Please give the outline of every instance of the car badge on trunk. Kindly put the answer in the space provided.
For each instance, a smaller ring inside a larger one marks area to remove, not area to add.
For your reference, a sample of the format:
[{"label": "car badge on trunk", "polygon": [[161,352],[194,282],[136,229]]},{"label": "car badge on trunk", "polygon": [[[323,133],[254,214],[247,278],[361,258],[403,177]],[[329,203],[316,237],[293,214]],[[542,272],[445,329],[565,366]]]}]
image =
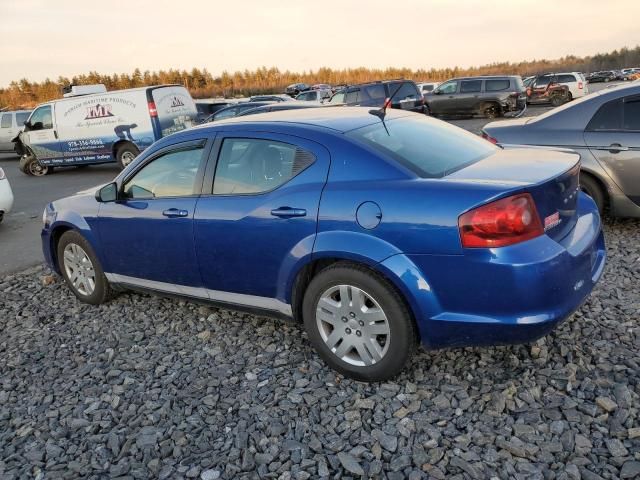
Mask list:
[{"label": "car badge on trunk", "polygon": [[560,224],[561,222],[560,216],[559,212],[555,212],[555,213],[544,218],[544,231],[546,231]]}]

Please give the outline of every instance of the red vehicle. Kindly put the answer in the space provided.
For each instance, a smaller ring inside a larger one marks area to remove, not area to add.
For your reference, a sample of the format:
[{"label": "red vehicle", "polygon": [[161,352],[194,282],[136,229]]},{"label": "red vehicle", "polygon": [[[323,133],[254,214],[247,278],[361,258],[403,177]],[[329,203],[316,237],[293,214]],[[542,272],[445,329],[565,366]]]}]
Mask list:
[{"label": "red vehicle", "polygon": [[547,74],[538,76],[530,83],[526,90],[528,104],[544,104],[549,103],[554,107],[559,106],[571,100],[571,94],[568,86],[558,83],[556,77]]}]

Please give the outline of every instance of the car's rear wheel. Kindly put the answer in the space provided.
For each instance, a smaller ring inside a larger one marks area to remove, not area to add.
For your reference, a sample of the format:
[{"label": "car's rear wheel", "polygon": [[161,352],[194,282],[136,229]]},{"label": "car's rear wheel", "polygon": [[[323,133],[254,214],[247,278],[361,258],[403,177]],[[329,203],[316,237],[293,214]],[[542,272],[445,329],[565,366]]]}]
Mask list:
[{"label": "car's rear wheel", "polygon": [[602,189],[596,180],[591,177],[583,173],[580,176],[580,186],[581,190],[592,198],[596,204],[598,211],[602,214],[604,209],[605,195]]},{"label": "car's rear wheel", "polygon": [[127,143],[120,146],[117,150],[116,155],[116,159],[119,165],[122,169],[126,168],[140,153],[138,149],[132,143]]},{"label": "car's rear wheel", "polygon": [[334,265],[320,272],[310,283],[305,293],[303,304],[303,316],[306,330],[312,343],[320,355],[331,367],[349,377],[363,381],[380,381],[393,377],[401,371],[413,353],[416,343],[416,334],[413,320],[401,297],[383,277],[363,267],[344,263]]},{"label": "car's rear wheel", "polygon": [[497,118],[502,115],[501,114],[501,110],[498,104],[493,103],[491,104],[485,105],[483,112],[484,117],[488,119],[493,119]]},{"label": "car's rear wheel", "polygon": [[61,236],[57,246],[57,252],[58,265],[65,281],[76,297],[82,302],[96,305],[106,302],[111,296],[111,289],[98,259],[88,241],[79,233],[75,231],[67,231]]},{"label": "car's rear wheel", "polygon": [[553,107],[557,107],[563,104],[567,101],[565,96],[560,94],[556,94],[551,96],[550,103]]}]

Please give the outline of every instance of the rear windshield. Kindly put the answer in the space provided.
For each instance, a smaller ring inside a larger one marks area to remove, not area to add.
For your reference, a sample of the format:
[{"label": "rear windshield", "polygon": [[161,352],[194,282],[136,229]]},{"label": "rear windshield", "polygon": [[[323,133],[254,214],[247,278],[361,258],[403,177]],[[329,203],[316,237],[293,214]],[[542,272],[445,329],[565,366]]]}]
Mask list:
[{"label": "rear windshield", "polygon": [[440,178],[489,156],[497,150],[495,146],[483,139],[459,128],[440,121],[417,115],[377,123],[347,132],[346,135],[362,142],[387,155],[424,178]]}]

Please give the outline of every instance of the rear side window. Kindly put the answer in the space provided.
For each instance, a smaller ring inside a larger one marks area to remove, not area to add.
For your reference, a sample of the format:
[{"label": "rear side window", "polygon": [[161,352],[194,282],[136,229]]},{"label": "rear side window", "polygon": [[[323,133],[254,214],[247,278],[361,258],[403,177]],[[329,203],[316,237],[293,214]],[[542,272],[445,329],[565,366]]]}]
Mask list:
[{"label": "rear side window", "polygon": [[296,176],[314,162],[315,158],[311,153],[290,144],[269,140],[259,139],[227,138],[223,142],[217,163],[213,189],[213,193],[222,195],[245,194],[258,194],[274,190]]},{"label": "rear side window", "polygon": [[372,100],[377,100],[384,101],[386,95],[384,86],[381,84],[376,84],[372,85],[366,86],[362,88],[364,94]]},{"label": "rear side window", "polygon": [[410,99],[415,99],[419,97],[419,93],[415,85],[409,82],[404,82],[399,86],[396,84],[389,84],[389,95],[392,95],[397,89],[397,93],[393,94],[393,99],[399,100]]},{"label": "rear side window", "polygon": [[629,97],[625,98],[624,106],[623,119],[623,127],[625,130],[640,131],[640,95],[635,97]]},{"label": "rear side window", "polygon": [[482,80],[467,80],[461,82],[460,93],[476,93],[481,91]]},{"label": "rear side window", "polygon": [[19,126],[17,127],[21,127],[25,124],[24,123],[28,118],[30,114],[30,112],[19,112],[17,113],[16,114],[16,124]]},{"label": "rear side window", "polygon": [[485,80],[485,92],[494,92],[508,90],[510,86],[510,79],[495,79],[491,80]]},{"label": "rear side window", "polygon": [[561,83],[575,83],[576,81],[576,79],[574,75],[569,74],[565,74],[563,75],[559,75],[558,78],[558,82]]},{"label": "rear side window", "polygon": [[10,113],[6,113],[2,115],[0,122],[0,128],[11,128],[12,126],[12,114]]},{"label": "rear side window", "polygon": [[587,130],[591,131],[606,130],[620,130],[622,126],[622,116],[623,110],[622,99],[618,99],[606,103],[598,110],[589,123]]},{"label": "rear side window", "polygon": [[437,178],[442,177],[473,163],[495,152],[498,148],[478,136],[462,130],[449,124],[420,116],[411,116],[384,122],[377,122],[371,125],[347,132],[346,135],[356,140],[361,141],[413,171],[418,175],[425,178]]}]

